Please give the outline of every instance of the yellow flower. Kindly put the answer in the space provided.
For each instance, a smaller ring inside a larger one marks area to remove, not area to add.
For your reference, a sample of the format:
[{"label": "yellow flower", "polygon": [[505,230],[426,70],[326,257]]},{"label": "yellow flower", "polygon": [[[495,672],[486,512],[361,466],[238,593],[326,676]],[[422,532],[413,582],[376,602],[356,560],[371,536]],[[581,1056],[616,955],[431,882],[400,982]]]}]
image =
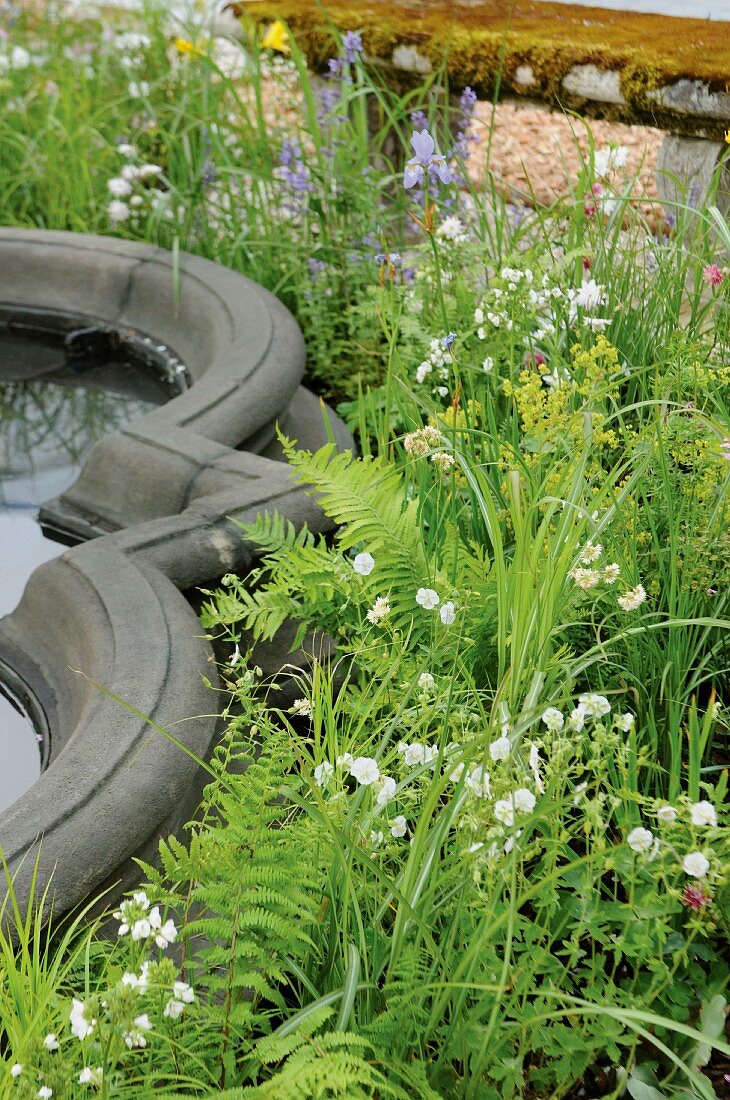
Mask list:
[{"label": "yellow flower", "polygon": [[730,130],[726,130],[724,135],[724,139],[726,143],[730,144]]},{"label": "yellow flower", "polygon": [[284,23],[280,20],[275,20],[268,28],[262,41],[262,47],[272,49],[284,53],[289,53],[288,36]]},{"label": "yellow flower", "polygon": [[192,42],[177,36],[174,41],[174,45],[176,49],[181,56],[189,56],[193,55],[200,56],[205,56],[204,52]]}]

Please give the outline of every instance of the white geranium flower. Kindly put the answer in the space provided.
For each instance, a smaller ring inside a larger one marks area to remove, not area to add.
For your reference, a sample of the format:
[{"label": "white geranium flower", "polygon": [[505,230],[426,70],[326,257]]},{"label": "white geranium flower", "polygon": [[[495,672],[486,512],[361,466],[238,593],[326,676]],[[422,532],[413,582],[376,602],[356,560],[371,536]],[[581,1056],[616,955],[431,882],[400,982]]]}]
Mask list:
[{"label": "white geranium flower", "polygon": [[705,799],[694,804],[690,808],[690,816],[692,824],[696,826],[717,826],[717,817],[716,812],[712,804]]},{"label": "white geranium flower", "polygon": [[10,1073],[11,1077],[15,1078],[21,1075],[24,1066],[20,1063],[15,1063],[11,1066]]},{"label": "white geranium flower", "polygon": [[178,980],[173,983],[173,995],[187,1004],[195,1002],[195,993],[193,989],[188,983]]},{"label": "white geranium flower", "polygon": [[407,831],[407,823],[406,819],[403,815],[399,815],[394,818],[391,828],[391,835],[395,838],[401,838],[405,836]]},{"label": "white geranium flower", "polygon": [[503,824],[507,826],[512,826],[514,822],[514,807],[511,800],[498,800],[494,806],[494,810],[495,818]]},{"label": "white geranium flower", "polygon": [[663,823],[671,823],[675,821],[678,815],[677,811],[672,805],[665,805],[658,808],[656,815],[659,821]]},{"label": "white geranium flower", "polygon": [[353,760],[350,766],[350,775],[357,780],[360,785],[369,786],[378,781],[380,774],[378,766],[376,761],[369,757],[362,756]]},{"label": "white geranium flower", "polygon": [[489,749],[490,756],[493,761],[501,761],[505,760],[510,756],[512,747],[509,738],[505,736],[501,736],[490,744]]},{"label": "white geranium flower", "polygon": [[436,608],[440,602],[440,598],[435,590],[428,588],[419,588],[415,598],[417,603],[426,610],[432,610]]},{"label": "white geranium flower", "polygon": [[331,778],[334,773],[334,766],[326,760],[322,762],[314,768],[314,778],[318,787],[323,788],[327,787]]},{"label": "white geranium flower", "polygon": [[428,672],[424,672],[419,676],[418,683],[419,689],[423,692],[429,692],[434,689],[435,681],[433,675]]},{"label": "white geranium flower", "polygon": [[625,611],[632,611],[637,609],[647,598],[647,594],[643,586],[639,584],[622,595],[617,598],[618,605]]},{"label": "white geranium flower", "polygon": [[454,623],[456,615],[454,602],[450,601],[446,601],[441,607],[439,612],[441,621],[445,626],[450,626]]},{"label": "white geranium flower", "polygon": [[143,1048],[147,1046],[147,1040],[144,1033],[151,1030],[152,1025],[146,1012],[134,1018],[133,1023],[134,1027],[124,1034],[124,1039],[125,1043],[129,1049],[135,1048]]},{"label": "white geranium flower", "polygon": [[580,704],[574,708],[568,718],[568,723],[575,732],[580,732],[583,728],[587,714],[587,709],[584,705]]},{"label": "white geranium flower", "polygon": [[611,705],[606,697],[597,693],[590,692],[581,694],[578,701],[581,706],[583,706],[586,715],[596,720],[610,713],[611,709]]},{"label": "white geranium flower", "polygon": [[72,1034],[81,1041],[92,1033],[97,1023],[96,1019],[88,1020],[85,1015],[85,1007],[82,1001],[73,998],[71,1011],[69,1016]]},{"label": "white geranium flower", "polygon": [[486,356],[482,363],[482,368],[485,373],[491,373],[494,367],[494,359],[490,356]]},{"label": "white geranium flower", "polygon": [[704,878],[710,867],[710,862],[702,853],[698,851],[686,854],[682,861],[682,867],[686,874],[692,877],[699,878]]},{"label": "white geranium flower", "polygon": [[49,1100],[53,1095],[53,1090],[48,1086],[43,1086],[36,1092],[36,1097],[40,1100]]},{"label": "white geranium flower", "polygon": [[616,716],[614,720],[617,727],[622,731],[628,733],[635,726],[635,718],[633,714],[629,712],[622,713],[624,714]]},{"label": "white geranium flower", "polygon": [[554,732],[560,731],[564,725],[564,716],[560,710],[551,706],[546,709],[542,715],[542,720],[548,729]]},{"label": "white geranium flower", "polygon": [[449,774],[449,779],[451,782],[458,783],[464,771],[465,765],[463,762],[459,762],[455,767]]},{"label": "white geranium flower", "polygon": [[584,280],[575,297],[576,304],[586,310],[593,310],[605,302],[605,288],[596,283],[592,278],[588,280]]},{"label": "white geranium flower", "polygon": [[84,1067],[80,1073],[78,1078],[78,1082],[83,1085],[86,1084],[91,1084],[97,1086],[101,1084],[103,1074],[103,1070],[101,1066],[94,1068],[88,1067]]},{"label": "white geranium flower", "polygon": [[470,770],[465,780],[465,786],[478,798],[491,798],[491,782],[489,773],[485,771],[482,766],[476,766]]},{"label": "white geranium flower", "polygon": [[181,1001],[175,998],[170,998],[167,1002],[163,1011],[164,1016],[171,1019],[176,1019],[184,1012],[186,1005]]},{"label": "white geranium flower", "polygon": [[627,836],[626,841],[631,849],[638,853],[649,851],[652,847],[654,840],[653,834],[648,829],[641,827],[635,827]]},{"label": "white geranium flower", "polygon": [[382,844],[384,839],[384,835],[382,831],[371,830],[370,835],[370,844],[371,848],[377,848]]},{"label": "white geranium flower", "polygon": [[395,797],[397,786],[396,782],[392,777],[384,776],[381,779],[381,783],[376,796],[376,803],[381,806],[387,805]]},{"label": "white geranium flower", "polygon": [[371,554],[367,552],[361,552],[353,559],[353,568],[355,572],[362,576],[368,576],[373,570],[375,566],[375,561]]},{"label": "white geranium flower", "polygon": [[534,810],[536,803],[536,798],[532,791],[526,788],[519,788],[514,793],[512,797],[514,803],[515,809],[523,813],[529,813]]},{"label": "white geranium flower", "polygon": [[59,1049],[59,1045],[55,1033],[49,1033],[44,1037],[43,1044],[48,1051],[55,1051]]}]

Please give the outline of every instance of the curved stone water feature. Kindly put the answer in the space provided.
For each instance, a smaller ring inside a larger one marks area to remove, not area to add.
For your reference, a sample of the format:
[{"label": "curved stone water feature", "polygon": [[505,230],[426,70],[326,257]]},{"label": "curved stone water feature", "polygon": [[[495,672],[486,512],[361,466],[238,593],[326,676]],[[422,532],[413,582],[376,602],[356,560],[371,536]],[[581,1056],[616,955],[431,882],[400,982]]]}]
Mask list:
[{"label": "curved stone water feature", "polygon": [[[44,771],[0,816],[0,844],[14,873],[21,903],[25,899],[36,858],[42,884],[51,880],[56,913],[65,912],[95,891],[128,884],[134,873],[131,855],[151,856],[159,836],[174,829],[191,814],[201,786],[197,767],[183,746],[204,757],[216,734],[216,672],[212,651],[182,591],[250,565],[251,554],[234,523],[272,507],[319,530],[325,522],[316,504],[292,483],[287,465],[279,460],[275,423],[306,447],[326,441],[319,400],[299,386],[306,354],[299,328],[281,303],[257,284],[221,266],[184,254],[179,259],[152,247],[111,239],[52,232],[0,229],[0,323],[36,312],[45,325],[67,325],[67,356],[101,355],[108,390],[115,377],[114,358],[133,359],[177,394],[96,440],[75,481],[40,507],[40,523],[54,536],[75,545],[34,570],[16,609],[0,622],[0,681],[16,712],[25,711],[42,745]],[[343,424],[331,418],[338,444],[352,446]],[[146,718],[171,731],[183,747],[154,731]]]}]

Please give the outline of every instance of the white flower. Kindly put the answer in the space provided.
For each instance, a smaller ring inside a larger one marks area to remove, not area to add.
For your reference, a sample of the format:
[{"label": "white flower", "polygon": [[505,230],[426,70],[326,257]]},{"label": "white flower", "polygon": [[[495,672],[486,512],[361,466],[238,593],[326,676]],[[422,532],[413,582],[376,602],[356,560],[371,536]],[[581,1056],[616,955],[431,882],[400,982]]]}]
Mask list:
[{"label": "white flower", "polygon": [[715,809],[710,802],[705,799],[694,804],[690,808],[690,816],[692,824],[696,826],[717,826],[717,817]]},{"label": "white flower", "polygon": [[128,180],[121,177],[115,177],[107,181],[107,188],[112,195],[118,199],[122,199],[127,197],[131,194],[132,190],[131,184]]},{"label": "white flower", "polygon": [[498,761],[505,760],[510,756],[512,747],[509,738],[505,736],[501,736],[490,744],[489,749],[490,756],[493,761]]},{"label": "white flower", "polygon": [[353,561],[353,568],[355,572],[362,576],[368,576],[373,570],[375,565],[375,561],[371,554],[367,552],[357,554]]},{"label": "white flower", "polygon": [[489,772],[484,771],[483,766],[476,766],[470,770],[465,780],[465,785],[477,798],[491,798],[491,785]]},{"label": "white flower", "polygon": [[631,849],[638,853],[645,852],[651,849],[654,841],[654,837],[650,830],[642,827],[635,827],[627,836],[626,841]]},{"label": "white flower", "polygon": [[435,590],[427,588],[419,588],[415,598],[417,603],[426,610],[434,610],[440,602],[440,598]]},{"label": "white flower", "polygon": [[601,544],[594,544],[590,541],[588,541],[583,549],[580,561],[585,564],[591,564],[597,561],[600,557],[603,549]]},{"label": "white flower", "polygon": [[55,1051],[59,1049],[59,1045],[55,1033],[49,1033],[44,1037],[43,1044],[48,1051]]},{"label": "white flower", "polygon": [[370,845],[373,849],[379,847],[382,843],[384,839],[384,835],[382,831],[371,830],[370,835]]},{"label": "white flower", "polygon": [[595,693],[584,693],[579,696],[579,703],[584,709],[586,715],[596,720],[611,712],[611,705],[605,696]]},{"label": "white flower", "polygon": [[115,224],[128,221],[130,216],[130,210],[128,205],[122,201],[114,199],[107,206],[107,213],[111,222]]},{"label": "white flower", "polygon": [[512,826],[514,822],[514,807],[512,801],[508,800],[498,800],[494,806],[494,813],[496,819],[505,825]]},{"label": "white flower", "polygon": [[145,163],[138,168],[137,173],[140,179],[142,179],[161,175],[163,170],[161,166],[149,163]]},{"label": "white flower", "polygon": [[391,835],[395,838],[401,838],[405,836],[407,831],[407,823],[406,819],[403,815],[399,815],[394,818],[391,828]]},{"label": "white flower", "polygon": [[144,1032],[151,1030],[152,1025],[146,1012],[133,1020],[134,1027],[124,1034],[124,1040],[127,1047],[131,1049],[135,1047],[143,1048],[147,1046],[147,1041]]},{"label": "white flower", "polygon": [[539,750],[535,744],[531,742],[530,746],[528,762],[533,776],[533,780],[538,793],[543,794],[545,789],[540,773],[540,768],[541,760]]},{"label": "white flower", "polygon": [[620,574],[620,566],[616,563],[612,563],[605,566],[602,572],[602,578],[605,584],[611,585],[616,582]]},{"label": "white flower", "polygon": [[175,925],[172,919],[168,919],[165,923],[160,926],[154,937],[156,945],[162,950],[166,950],[168,946],[176,941],[178,933]]},{"label": "white flower", "polygon": [[602,576],[600,571],[590,569],[578,566],[570,571],[569,575],[573,580],[577,587],[585,591],[589,590],[595,587],[600,583]]},{"label": "white flower", "polygon": [[699,851],[695,851],[686,855],[682,861],[682,867],[687,875],[697,878],[704,878],[709,870],[710,864],[708,859]]},{"label": "white flower", "polygon": [[514,803],[515,809],[523,813],[529,813],[533,811],[536,803],[536,797],[528,788],[520,788],[515,791],[512,797]]},{"label": "white flower", "polygon": [[195,993],[193,989],[188,983],[181,981],[175,981],[173,984],[173,992],[175,997],[187,1004],[195,1002]]},{"label": "white flower", "polygon": [[449,773],[449,780],[455,783],[459,782],[464,771],[465,765],[462,761]]},{"label": "white flower", "polygon": [[312,712],[311,709],[311,704],[309,700],[305,698],[298,698],[293,703],[289,713],[302,717],[310,717]]},{"label": "white flower", "polygon": [[41,1086],[35,1096],[41,1100],[49,1100],[53,1095],[53,1091],[50,1087],[46,1086]]},{"label": "white flower", "polygon": [[134,941],[137,941],[147,939],[151,933],[151,925],[149,919],[145,918],[141,918],[133,923],[131,930],[131,936]]},{"label": "white flower", "polygon": [[580,703],[579,705],[575,707],[569,716],[568,721],[572,729],[576,732],[580,732],[583,728],[588,709]]},{"label": "white flower", "polygon": [[84,1067],[80,1073],[78,1078],[79,1084],[89,1084],[100,1085],[103,1074],[103,1070],[100,1066],[93,1069],[90,1067]]},{"label": "white flower", "polygon": [[150,85],[148,81],[143,80],[139,82],[133,81],[128,84],[128,91],[130,98],[143,98],[149,95],[150,89]]},{"label": "white flower", "polygon": [[630,712],[626,712],[617,716],[616,716],[614,720],[617,727],[622,731],[627,733],[634,727],[635,721],[634,715]]},{"label": "white flower", "polygon": [[429,692],[434,689],[435,681],[433,675],[428,672],[424,672],[419,676],[418,683],[419,689],[423,692]]},{"label": "white flower", "polygon": [[603,303],[605,299],[604,287],[596,283],[594,279],[590,279],[583,282],[575,297],[576,304],[584,309],[591,310]]},{"label": "white flower", "polygon": [[619,606],[626,611],[632,611],[638,608],[647,598],[647,594],[643,586],[639,584],[634,588],[629,590],[617,599]]},{"label": "white flower", "polygon": [[354,757],[349,753],[344,753],[336,758],[336,767],[343,767],[349,769],[354,761]]},{"label": "white flower", "polygon": [[[126,181],[130,183],[137,179],[139,172],[138,167],[132,164],[125,164],[120,171],[120,177],[122,181]],[[109,188],[113,194],[117,194],[112,188],[112,183],[115,184],[120,181],[115,180],[111,180],[107,183]],[[118,197],[124,197],[123,193],[118,195]],[[131,194],[131,186],[130,189],[126,194]]]},{"label": "white flower", "polygon": [[380,774],[377,762],[371,758],[362,756],[353,760],[350,766],[350,775],[356,779],[358,783],[364,786],[368,786],[378,781]]},{"label": "white flower", "polygon": [[135,146],[129,143],[121,143],[117,146],[117,150],[120,155],[130,159],[136,155],[136,150]]},{"label": "white flower", "polygon": [[395,780],[391,777],[383,776],[381,782],[376,798],[376,803],[381,806],[388,804],[395,797],[397,785]]},{"label": "white flower", "polygon": [[482,368],[485,373],[491,373],[493,369],[494,365],[494,360],[491,356],[486,356],[482,363]]},{"label": "white flower", "polygon": [[542,721],[549,730],[556,732],[562,729],[564,725],[564,716],[560,710],[551,706],[546,709],[542,715]]},{"label": "white flower", "polygon": [[468,849],[470,853],[474,853],[478,851],[484,847],[484,842],[475,842],[470,845]]},{"label": "white flower", "polygon": [[588,786],[587,781],[583,781],[574,788],[573,795],[573,802],[576,806],[580,801],[583,794],[586,790]]},{"label": "white flower", "polygon": [[14,1063],[10,1070],[10,1075],[14,1078],[20,1076],[23,1070],[23,1065],[19,1063]]},{"label": "white flower", "polygon": [[314,778],[318,787],[322,788],[326,788],[334,772],[334,766],[325,760],[314,768]]},{"label": "white flower", "polygon": [[454,623],[456,615],[454,603],[451,601],[446,601],[441,607],[439,612],[441,621],[445,626],[450,626]]},{"label": "white flower", "polygon": [[126,972],[122,975],[121,984],[140,991],[141,992],[146,992],[146,979],[138,977],[135,973],[130,972]]},{"label": "white flower", "polygon": [[166,1004],[163,1013],[164,1016],[174,1020],[178,1018],[186,1008],[185,1003],[175,998],[170,998]]},{"label": "white flower", "polygon": [[423,361],[417,368],[415,376],[416,380],[419,384],[424,382],[427,377],[432,371],[432,364],[428,361]]},{"label": "white flower", "polygon": [[663,823],[671,823],[676,820],[677,816],[678,816],[677,811],[672,805],[664,805],[657,810],[656,815],[659,821]]},{"label": "white flower", "polygon": [[413,767],[424,764],[426,759],[426,747],[421,743],[412,743],[407,745],[403,745],[402,753],[406,767]]},{"label": "white flower", "polygon": [[73,998],[69,1019],[70,1019],[72,1034],[81,1041],[93,1032],[96,1023],[96,1019],[88,1020],[85,1016],[85,1007],[82,1001]]},{"label": "white flower", "polygon": [[379,623],[390,614],[391,606],[388,599],[384,597],[377,597],[372,607],[366,614],[368,621],[375,625]]}]

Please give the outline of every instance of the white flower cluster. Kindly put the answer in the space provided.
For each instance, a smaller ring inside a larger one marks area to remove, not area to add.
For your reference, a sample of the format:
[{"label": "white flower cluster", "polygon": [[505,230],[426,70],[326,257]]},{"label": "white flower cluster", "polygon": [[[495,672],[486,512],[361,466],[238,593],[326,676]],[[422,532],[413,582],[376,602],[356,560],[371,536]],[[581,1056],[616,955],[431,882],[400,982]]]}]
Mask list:
[{"label": "white flower cluster", "polygon": [[453,244],[460,244],[466,242],[467,238],[466,230],[464,225],[458,217],[451,215],[444,218],[436,231],[436,236]]},{"label": "white flower cluster", "polygon": [[[422,587],[417,590],[415,598],[416,603],[425,610],[430,611],[436,609],[441,601],[439,595],[434,589]],[[456,614],[456,610],[453,601],[445,601],[440,608],[439,615],[442,623],[447,626],[451,626],[455,622]]]},{"label": "white flower cluster", "polygon": [[626,147],[619,145],[604,146],[596,152],[594,158],[594,171],[597,178],[604,178],[616,170],[623,168],[628,161],[629,151]]},{"label": "white flower cluster", "polygon": [[[594,545],[590,540],[584,547],[579,559],[580,564],[571,569],[568,574],[578,588],[584,591],[588,591],[602,584],[610,586],[616,583],[620,575],[620,566],[616,563],[612,563],[600,568],[589,568],[598,561],[603,551],[601,544]],[[647,592],[642,585],[638,584],[617,597],[617,604],[623,611],[634,611],[647,599]]]},{"label": "white flower cluster", "polygon": [[[626,843],[637,854],[650,853],[650,858],[654,858],[662,846],[660,839],[653,834],[651,830],[643,826],[638,826],[631,830],[626,837]],[[692,825],[697,828],[715,828],[718,824],[717,814],[713,805],[706,799],[689,805],[689,818]],[[710,860],[701,850],[694,850],[681,857],[680,862],[682,869],[687,876],[698,879],[706,878],[711,866]],[[671,825],[679,819],[679,811],[673,805],[662,805],[656,809],[656,816],[661,825]]]},{"label": "white flower cluster", "polygon": [[[417,383],[423,383],[434,372],[440,381],[447,382],[449,378],[449,367],[453,362],[453,358],[448,348],[444,347],[440,339],[434,337],[431,341],[428,357],[422,361],[416,369],[415,376]],[[445,396],[448,392],[448,387],[443,387],[444,392],[440,396]],[[438,391],[441,393],[441,386]]]},{"label": "white flower cluster", "polygon": [[146,185],[162,176],[163,170],[161,166],[151,163],[139,163],[136,147],[128,143],[120,143],[117,149],[127,162],[120,169],[119,175],[108,180],[107,189],[112,197],[107,207],[107,213],[113,226],[128,222],[135,223],[142,216],[154,212],[170,220],[173,216],[167,193],[155,187],[151,188]]},{"label": "white flower cluster", "polygon": [[144,891],[137,891],[131,898],[124,901],[113,916],[120,922],[118,936],[130,934],[133,941],[145,941],[152,938],[160,949],[164,950],[177,939],[177,930],[173,920],[169,919],[163,923],[158,905],[151,908],[149,900]]}]

